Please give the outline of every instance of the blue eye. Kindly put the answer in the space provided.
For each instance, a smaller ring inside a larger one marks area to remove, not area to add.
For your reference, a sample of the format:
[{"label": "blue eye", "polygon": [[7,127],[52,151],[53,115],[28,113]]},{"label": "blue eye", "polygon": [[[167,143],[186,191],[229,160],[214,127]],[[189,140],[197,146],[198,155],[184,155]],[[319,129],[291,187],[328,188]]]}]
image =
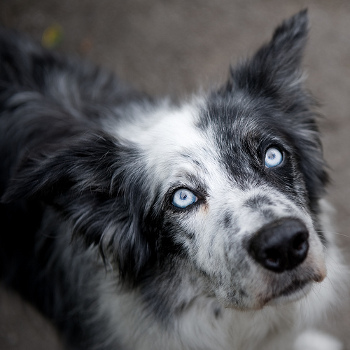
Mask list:
[{"label": "blue eye", "polygon": [[265,158],[265,166],[269,168],[275,167],[281,164],[283,160],[283,156],[281,152],[277,148],[271,147],[266,151]]},{"label": "blue eye", "polygon": [[199,199],[189,190],[187,189],[179,189],[174,193],[172,203],[175,207],[180,208],[185,208],[194,203]]}]

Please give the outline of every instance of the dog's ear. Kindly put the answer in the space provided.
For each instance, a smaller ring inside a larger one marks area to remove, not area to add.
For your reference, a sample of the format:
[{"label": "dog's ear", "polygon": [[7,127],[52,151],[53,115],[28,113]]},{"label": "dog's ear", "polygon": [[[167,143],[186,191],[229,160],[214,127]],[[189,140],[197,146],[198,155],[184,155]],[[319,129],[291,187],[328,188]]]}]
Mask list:
[{"label": "dog's ear", "polygon": [[133,282],[151,259],[153,243],[148,238],[143,221],[146,215],[144,211],[146,198],[141,189],[144,185],[144,173],[138,151],[135,147],[123,146],[107,135],[95,134],[78,139],[64,146],[57,147],[55,151],[51,150],[40,156],[30,156],[20,166],[1,200],[4,203],[27,199],[43,202],[53,207],[72,224],[72,238],[82,238],[87,245],[100,245],[101,253],[107,252],[116,262],[122,277],[129,278]]},{"label": "dog's ear", "polygon": [[39,199],[51,204],[53,204],[60,195],[63,195],[74,188],[78,191],[84,192],[85,188],[89,188],[95,192],[106,193],[110,180],[112,163],[110,157],[102,157],[107,152],[116,149],[115,145],[109,140],[103,137],[85,136],[87,137],[77,138],[64,144],[51,145],[49,150],[40,151],[36,150],[26,155],[24,160],[21,161],[2,198],[2,202],[9,202],[22,199]]},{"label": "dog's ear", "polygon": [[270,42],[261,47],[251,59],[244,62],[235,69],[231,69],[231,78],[226,88],[226,92],[235,89],[241,89],[255,95],[260,95],[272,97],[277,95],[279,99],[282,94],[289,94],[300,88],[300,83],[302,80],[302,76],[300,67],[308,33],[308,21],[307,10],[304,10],[284,22],[276,29]]},{"label": "dog's ear", "polygon": [[241,91],[247,96],[253,97],[257,102],[261,110],[267,112],[280,111],[276,114],[282,118],[286,126],[294,131],[289,135],[294,141],[296,153],[300,159],[300,167],[304,175],[310,201],[310,207],[312,211],[317,212],[319,198],[323,196],[325,185],[328,181],[328,177],[323,159],[321,143],[315,116],[313,109],[316,103],[312,97],[303,87],[303,77],[301,65],[308,34],[308,19],[307,10],[303,10],[294,16],[283,22],[275,31],[270,42],[262,46],[251,59],[244,62],[235,69],[231,69],[231,77],[226,87],[219,92],[226,95]]}]

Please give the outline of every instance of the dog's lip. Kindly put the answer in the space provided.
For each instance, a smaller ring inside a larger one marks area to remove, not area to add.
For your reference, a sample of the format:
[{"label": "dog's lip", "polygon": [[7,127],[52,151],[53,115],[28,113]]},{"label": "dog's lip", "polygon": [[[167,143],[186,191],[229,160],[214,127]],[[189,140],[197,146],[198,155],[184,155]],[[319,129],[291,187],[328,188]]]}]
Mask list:
[{"label": "dog's lip", "polygon": [[315,272],[317,271],[315,271],[311,272],[308,277],[303,279],[298,279],[298,278],[291,280],[293,281],[286,286],[287,287],[281,288],[281,290],[276,294],[277,298],[279,296],[287,296],[292,294],[301,290],[308,284],[310,284],[314,282],[319,283],[323,281],[325,279],[326,275],[326,269]]},{"label": "dog's lip", "polygon": [[298,281],[294,281],[288,286],[278,293],[277,292],[277,297],[284,296],[288,296],[302,290],[306,285],[310,283],[310,280],[302,280]]},{"label": "dog's lip", "polygon": [[305,296],[311,288],[312,281],[308,280],[302,280],[298,281],[293,282],[283,289],[266,298],[263,304],[265,306],[270,306],[277,305],[281,303],[286,303],[298,300]]},{"label": "dog's lip", "polygon": [[292,286],[287,287],[287,288],[280,293],[276,295],[265,300],[264,306],[274,306],[282,304],[286,304],[288,303],[297,301],[305,297],[309,292],[311,290],[312,284],[310,281],[306,281],[303,285],[302,287]]},{"label": "dog's lip", "polygon": [[[289,297],[293,298],[294,294],[304,293],[305,295],[307,287],[312,285],[314,283],[320,283],[326,278],[327,274],[327,270],[324,261],[323,262],[318,264],[317,268],[313,267],[310,267],[303,271],[304,277],[293,275],[295,276],[291,278],[291,282],[287,286],[283,286],[279,289],[269,298],[267,302],[274,299]],[[302,271],[299,271],[300,274]]]},{"label": "dog's lip", "polygon": [[311,278],[303,279],[295,279],[285,287],[283,287],[265,299],[264,305],[272,305],[279,301],[292,301],[297,300],[301,298],[307,294],[311,288],[311,287],[314,282],[318,283],[322,282],[325,277],[323,273],[313,275]]}]

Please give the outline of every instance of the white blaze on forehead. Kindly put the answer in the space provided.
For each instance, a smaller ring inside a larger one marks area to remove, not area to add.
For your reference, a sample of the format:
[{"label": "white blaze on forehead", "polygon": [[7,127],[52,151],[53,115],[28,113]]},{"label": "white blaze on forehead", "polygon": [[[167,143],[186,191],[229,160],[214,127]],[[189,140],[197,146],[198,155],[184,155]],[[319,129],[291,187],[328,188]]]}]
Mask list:
[{"label": "white blaze on forehead", "polygon": [[[159,108],[151,109],[145,112],[137,111],[131,111],[132,115],[129,122],[118,125],[115,131],[119,140],[125,140],[128,142],[132,142],[137,145],[143,154],[148,165],[148,170],[157,177],[161,181],[175,175],[175,173],[190,171],[193,169],[193,161],[184,161],[185,157],[182,155],[189,155],[193,160],[200,161],[205,157],[205,149],[210,149],[209,144],[210,140],[202,134],[200,130],[196,125],[198,123],[200,114],[200,100],[194,103],[177,107],[166,104]],[[142,113],[141,118],[137,119],[136,113]]]}]

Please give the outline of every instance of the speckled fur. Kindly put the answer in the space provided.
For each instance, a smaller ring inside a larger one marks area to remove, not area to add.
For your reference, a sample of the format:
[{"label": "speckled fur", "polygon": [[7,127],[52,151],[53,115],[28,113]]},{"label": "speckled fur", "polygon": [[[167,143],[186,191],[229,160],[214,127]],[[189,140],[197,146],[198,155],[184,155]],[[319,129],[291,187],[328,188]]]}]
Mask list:
[{"label": "speckled fur", "polygon": [[[327,178],[312,99],[303,87],[300,66],[307,35],[307,15],[304,11],[279,25],[270,42],[260,48],[252,58],[231,69],[230,78],[222,88],[178,104],[166,99],[158,101],[129,89],[111,74],[86,63],[82,63],[45,50],[13,32],[2,30],[0,34],[0,216],[3,227],[0,237],[0,272],[4,283],[17,290],[51,319],[61,332],[68,348],[81,349],[160,350],[199,349],[232,350],[291,349],[300,330],[315,324],[337,300],[343,271],[339,254],[333,240],[323,197]],[[268,270],[256,262],[249,253],[248,245],[252,238],[270,224],[290,219],[297,220],[307,229],[309,250],[304,261],[292,269],[278,273]],[[187,188],[197,195],[198,201],[184,210],[172,205],[172,194],[180,188]],[[272,146],[282,149],[284,158],[281,167],[267,168],[264,164],[265,149]],[[295,343],[302,350],[302,339]]]}]

